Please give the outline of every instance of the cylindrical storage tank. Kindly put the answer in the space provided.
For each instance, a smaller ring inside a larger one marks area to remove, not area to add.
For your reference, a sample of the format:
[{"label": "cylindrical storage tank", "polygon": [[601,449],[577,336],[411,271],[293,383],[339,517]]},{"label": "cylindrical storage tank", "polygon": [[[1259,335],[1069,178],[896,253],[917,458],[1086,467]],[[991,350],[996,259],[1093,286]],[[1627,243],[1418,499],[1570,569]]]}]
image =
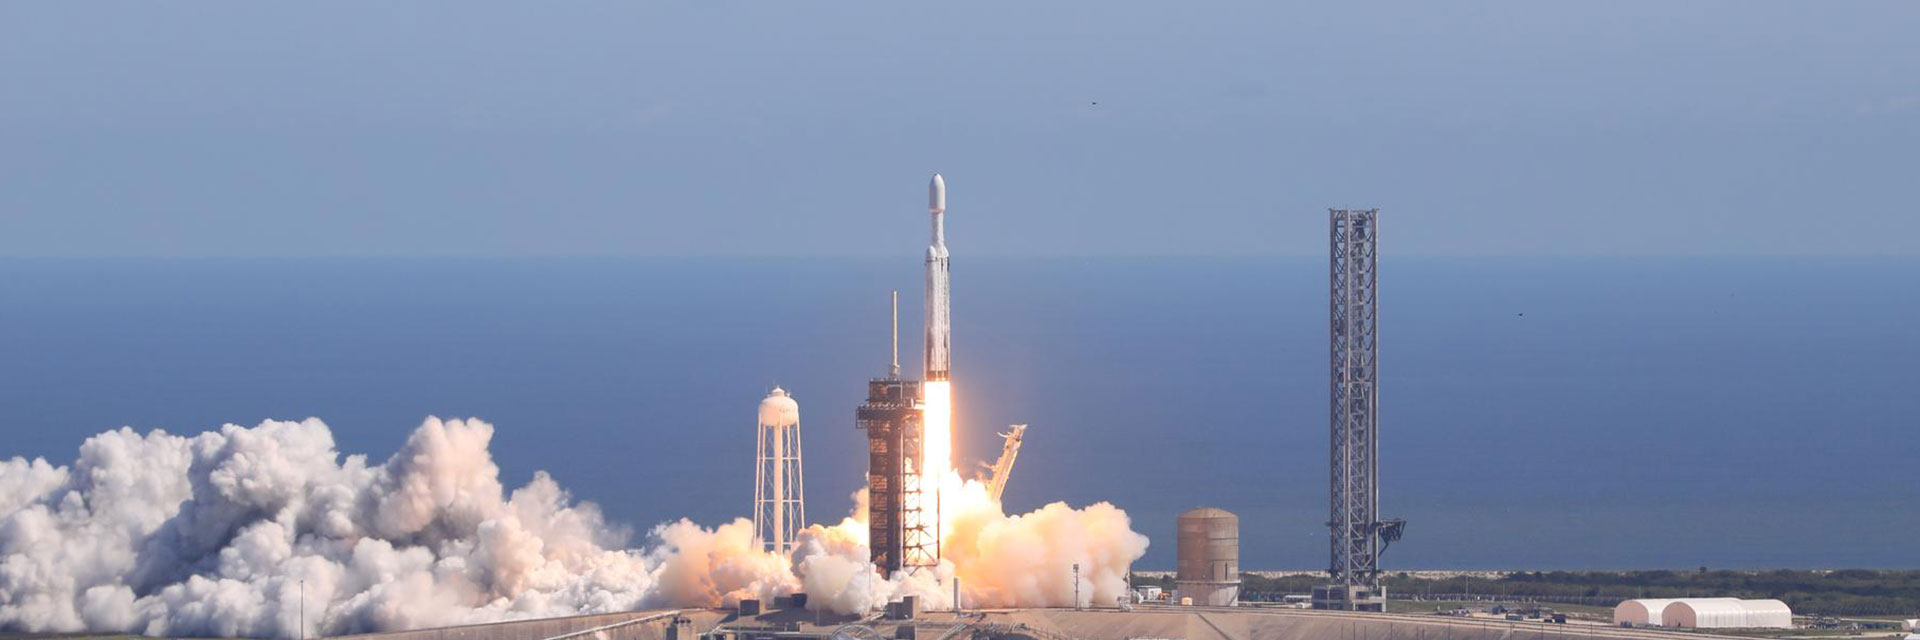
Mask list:
[{"label": "cylindrical storage tank", "polygon": [[1237,604],[1240,581],[1238,566],[1238,517],[1231,513],[1217,508],[1196,508],[1179,515],[1177,522],[1177,565],[1176,584],[1181,598],[1191,598],[1197,606],[1233,606]]},{"label": "cylindrical storage tank", "polygon": [[799,410],[796,402],[783,388],[775,387],[759,405],[758,418],[759,425],[763,427],[784,427],[799,423]]}]

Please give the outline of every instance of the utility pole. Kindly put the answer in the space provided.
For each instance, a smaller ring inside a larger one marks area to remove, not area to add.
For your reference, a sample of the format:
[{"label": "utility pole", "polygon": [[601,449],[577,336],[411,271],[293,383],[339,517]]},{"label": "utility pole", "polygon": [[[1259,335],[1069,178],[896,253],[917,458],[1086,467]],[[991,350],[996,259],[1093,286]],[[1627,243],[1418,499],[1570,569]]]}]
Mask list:
[{"label": "utility pole", "polygon": [[1080,565],[1077,563],[1072,564],[1074,587],[1074,608],[1077,609],[1081,608],[1080,601],[1080,582],[1079,573]]}]

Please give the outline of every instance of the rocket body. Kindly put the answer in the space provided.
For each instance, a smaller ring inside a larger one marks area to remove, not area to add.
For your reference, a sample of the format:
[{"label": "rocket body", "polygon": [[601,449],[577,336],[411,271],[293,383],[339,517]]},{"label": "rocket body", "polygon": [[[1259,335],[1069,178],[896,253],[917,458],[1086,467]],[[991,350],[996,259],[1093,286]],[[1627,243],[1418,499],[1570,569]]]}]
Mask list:
[{"label": "rocket body", "polygon": [[948,379],[950,348],[950,310],[948,252],[944,239],[945,185],[942,176],[934,174],[929,187],[929,209],[931,220],[931,243],[926,253],[925,293],[926,297],[925,346],[925,379],[929,381],[943,381]]}]

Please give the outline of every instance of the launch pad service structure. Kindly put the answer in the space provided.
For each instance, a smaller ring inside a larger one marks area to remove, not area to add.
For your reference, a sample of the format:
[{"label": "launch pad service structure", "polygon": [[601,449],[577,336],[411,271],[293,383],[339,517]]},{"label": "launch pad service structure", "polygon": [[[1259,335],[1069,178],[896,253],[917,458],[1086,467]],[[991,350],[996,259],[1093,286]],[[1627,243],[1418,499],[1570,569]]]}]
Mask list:
[{"label": "launch pad service structure", "polygon": [[1377,209],[1330,209],[1330,331],[1331,359],[1330,532],[1331,550],[1330,583],[1313,589],[1311,606],[1316,609],[1383,611],[1386,597],[1379,581],[1379,556],[1388,544],[1401,538],[1404,520],[1379,520],[1378,458],[1377,297]]},{"label": "launch pad service structure", "polygon": [[[856,410],[856,427],[866,431],[869,445],[869,545],[871,561],[887,576],[902,570],[912,573],[937,567],[940,559],[940,475],[945,468],[930,468],[929,461],[936,458],[942,465],[949,463],[952,433],[927,434],[928,385],[939,385],[943,396],[936,401],[945,403],[950,363],[950,316],[948,252],[944,239],[945,185],[943,177],[935,173],[929,185],[929,212],[931,219],[931,241],[926,253],[925,278],[926,285],[924,350],[925,381],[901,379],[898,352],[898,292],[893,293],[893,357],[888,377],[869,380],[867,401]],[[938,419],[946,420],[945,405]]]},{"label": "launch pad service structure", "polygon": [[920,479],[917,464],[921,458],[923,433],[919,408],[921,382],[901,379],[898,358],[898,292],[893,292],[894,355],[889,376],[869,380],[867,400],[856,409],[856,427],[866,432],[869,449],[868,478],[869,501],[868,510],[870,560],[883,575],[889,576],[907,567],[908,539],[913,538],[915,561],[923,560],[925,554],[923,516],[919,509]]}]

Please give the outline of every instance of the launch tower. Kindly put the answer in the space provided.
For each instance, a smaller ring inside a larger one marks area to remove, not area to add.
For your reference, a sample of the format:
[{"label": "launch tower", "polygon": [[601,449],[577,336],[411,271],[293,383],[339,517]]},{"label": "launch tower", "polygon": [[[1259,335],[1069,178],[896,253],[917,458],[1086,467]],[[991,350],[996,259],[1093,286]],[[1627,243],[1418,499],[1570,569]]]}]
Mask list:
[{"label": "launch tower", "polygon": [[921,452],[921,427],[917,405],[921,382],[889,377],[869,380],[867,400],[856,411],[856,427],[865,431],[869,442],[869,539],[870,559],[883,574],[889,577],[906,566],[909,534],[920,534],[924,531],[909,531],[908,522],[913,519],[917,528],[919,513],[909,513],[909,507],[918,507],[917,496],[909,500],[909,492],[918,493],[919,475],[914,465]]},{"label": "launch tower", "polygon": [[869,380],[867,401],[856,409],[856,427],[865,431],[869,442],[869,539],[870,559],[883,574],[890,577],[897,571],[914,567],[914,562],[927,554],[924,540],[933,534],[925,528],[921,507],[919,462],[922,454],[922,428],[920,406],[921,382],[901,379],[898,354],[898,292],[893,292],[893,359],[888,376]]},{"label": "launch tower", "polygon": [[941,558],[941,481],[952,465],[952,426],[951,422],[949,256],[944,237],[945,186],[943,177],[936,173],[929,182],[930,241],[926,254],[924,353],[925,378],[921,381],[900,380],[898,349],[898,293],[893,294],[893,357],[888,377],[870,380],[868,399],[856,412],[857,427],[866,431],[869,441],[869,544],[872,561],[888,574],[901,570],[911,573],[935,570]]},{"label": "launch tower", "polygon": [[1377,209],[1331,209],[1330,214],[1331,250],[1330,262],[1331,422],[1331,517],[1329,522],[1331,542],[1330,584],[1314,588],[1312,606],[1317,609],[1384,611],[1385,595],[1379,584],[1378,558],[1387,545],[1401,537],[1404,520],[1379,520],[1377,404]]}]

